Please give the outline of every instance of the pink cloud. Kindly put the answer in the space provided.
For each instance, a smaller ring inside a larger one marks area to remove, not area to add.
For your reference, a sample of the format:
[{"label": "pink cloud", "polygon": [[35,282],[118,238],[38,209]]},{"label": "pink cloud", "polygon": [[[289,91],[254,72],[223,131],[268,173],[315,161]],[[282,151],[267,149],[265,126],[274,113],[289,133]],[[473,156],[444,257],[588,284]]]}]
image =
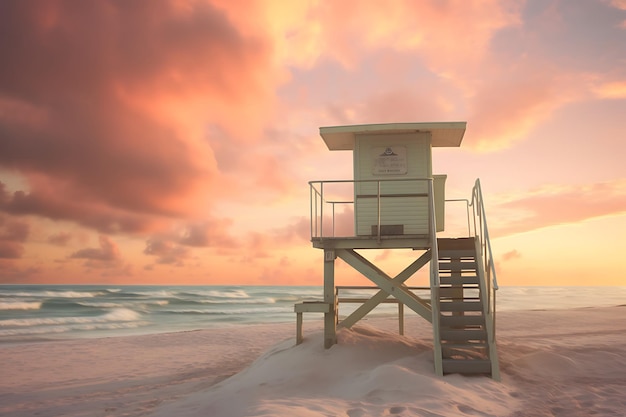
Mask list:
[{"label": "pink cloud", "polygon": [[218,127],[212,126],[210,130],[211,143],[215,153],[215,158],[220,174],[220,185],[217,194],[212,195],[213,199],[221,198],[233,202],[248,204],[254,202],[261,204],[278,201],[305,189],[306,178],[302,178],[302,161],[310,159],[313,153],[323,150],[314,128],[306,136],[299,133],[295,133],[276,122],[277,126],[268,127],[258,135],[256,144],[244,144]]},{"label": "pink cloud", "polygon": [[25,222],[21,221],[7,221],[4,217],[0,217],[0,240],[12,241],[21,242],[25,242],[29,234],[30,228],[29,224]]},{"label": "pink cloud", "polygon": [[437,89],[442,89],[442,85],[430,86],[422,85],[424,86],[406,87],[401,87],[372,95],[365,101],[354,107],[354,113],[359,116],[359,120],[374,120],[378,122],[385,122],[392,123],[399,120],[404,121],[416,120],[416,109],[419,109],[419,120],[438,120],[445,111],[440,102],[436,99],[439,95]]},{"label": "pink cloud", "polygon": [[17,259],[21,258],[24,252],[24,248],[22,245],[15,242],[0,240],[0,258],[9,259]]},{"label": "pink cloud", "polygon": [[307,217],[299,217],[283,227],[275,229],[271,232],[271,235],[276,237],[277,241],[289,243],[287,244],[309,241],[311,236],[310,223],[310,219]]},{"label": "pink cloud", "polygon": [[575,223],[590,219],[604,216],[619,215],[626,213],[626,181],[619,180],[611,182],[559,187],[547,187],[529,193],[525,196],[520,196],[499,204],[494,208],[497,213],[507,212],[518,213],[518,215],[505,220],[499,220],[489,226],[493,236],[503,236],[537,229],[550,226],[571,223]]},{"label": "pink cloud", "polygon": [[[563,10],[552,6],[528,26],[523,20],[523,5],[517,2],[454,2],[443,4],[439,2],[395,2],[382,8],[376,4],[354,6],[350,1],[308,9],[308,17],[319,23],[321,28],[314,43],[320,48],[308,50],[319,55],[311,71],[317,71],[319,79],[342,86],[340,95],[325,101],[325,113],[334,125],[421,119],[426,120],[470,120],[470,126],[465,144],[481,150],[501,149],[526,138],[530,132],[564,106],[589,97],[591,81],[596,76],[586,68],[587,63],[577,62],[577,66],[563,66],[540,48],[542,40],[534,32],[536,24],[544,31],[566,33],[572,27],[554,27],[563,17]],[[365,85],[375,79],[385,80],[368,88],[348,88],[353,84]],[[337,69],[327,62],[340,61],[344,67]],[[313,42],[296,36],[294,42]],[[503,39],[508,40],[505,51]],[[467,20],[474,23],[468,27]]]},{"label": "pink cloud", "polygon": [[[17,266],[14,260],[5,260],[0,255],[0,282],[5,283],[38,283],[38,279],[43,271],[41,267],[37,266],[21,267]],[[0,254],[2,250],[1,248],[2,244],[0,241]]]},{"label": "pink cloud", "polygon": [[35,215],[56,220],[70,220],[82,225],[89,227],[104,233],[113,233],[124,232],[137,233],[149,231],[158,227],[163,220],[156,216],[146,215],[100,203],[72,191],[67,191],[67,195],[55,188],[55,180],[49,181],[47,177],[38,176],[32,180],[32,188],[31,192],[17,191],[10,195],[0,181],[0,210],[13,215]]},{"label": "pink cloud", "polygon": [[73,236],[71,233],[65,232],[59,232],[48,236],[48,237],[47,241],[52,244],[54,245],[61,246],[65,246],[72,240]]},{"label": "pink cloud", "polygon": [[490,69],[481,83],[475,86],[474,96],[470,99],[471,113],[468,118],[472,122],[468,127],[468,139],[465,144],[482,150],[491,150],[504,148],[526,137],[536,126],[550,118],[556,110],[567,104],[584,98],[587,94],[586,78],[582,75],[563,73],[561,69],[537,60],[529,59],[522,59],[515,62],[499,63],[493,62],[494,68]]},{"label": "pink cloud", "polygon": [[219,193],[223,186],[211,145],[204,128],[210,121],[218,124],[240,142],[254,140],[255,135],[238,135],[243,132],[259,131],[265,112],[256,105],[257,101],[272,102],[272,90],[258,75],[273,71],[264,39],[243,36],[222,11],[205,2],[191,1],[184,7],[172,2],[158,1],[150,4],[98,1],[77,5],[67,0],[35,6],[27,2],[3,3],[0,21],[5,33],[0,44],[5,63],[0,70],[0,164],[22,174],[29,184],[29,189],[14,193],[4,210],[74,221],[107,233],[117,230],[136,232],[150,230],[155,217],[182,217],[199,215],[201,205],[205,210],[208,194]]},{"label": "pink cloud", "polygon": [[[432,69],[439,70],[452,66],[471,66],[483,56],[495,31],[503,27],[520,23],[517,15],[519,6],[514,3],[494,1],[472,2],[458,1],[443,3],[436,1],[423,2],[401,1],[385,4],[344,1],[340,2],[324,3],[307,11],[309,19],[319,22],[321,30],[296,39],[300,43],[315,44],[317,48],[306,48],[309,53],[326,54],[350,67],[356,66],[363,51],[389,46],[400,51],[412,51],[425,57],[426,62]],[[474,24],[468,25],[468,20]]]},{"label": "pink cloud", "polygon": [[94,267],[106,267],[117,266],[120,264],[122,257],[118,247],[108,236],[101,235],[99,238],[99,247],[97,248],[90,247],[81,249],[71,254],[68,258],[75,259],[83,259],[87,261],[87,266]]},{"label": "pink cloud", "polygon": [[245,251],[245,257],[256,261],[257,260],[265,258],[269,258],[273,256],[274,240],[269,236],[265,234],[256,232],[250,232],[246,238]]},{"label": "pink cloud", "polygon": [[[626,0],[610,0],[608,1],[611,6],[620,10],[626,10]],[[619,26],[622,29],[626,29],[626,19],[623,19]]]},{"label": "pink cloud", "polygon": [[9,259],[17,259],[21,258],[25,250],[23,245],[26,241],[29,235],[30,229],[30,225],[25,222],[11,219],[10,217],[0,215],[0,258]]},{"label": "pink cloud", "polygon": [[[334,220],[331,212],[330,206],[325,206],[325,212],[322,220],[318,216],[318,222],[316,226],[315,219],[313,221],[313,234],[318,236],[320,235],[329,237],[330,236],[353,236],[355,232],[354,229],[354,212],[353,208],[349,203],[344,205],[336,205]],[[314,230],[317,226],[318,231]]]},{"label": "pink cloud", "polygon": [[185,226],[181,236],[178,240],[179,244],[195,247],[215,247],[226,248],[238,246],[236,239],[231,235],[230,228],[234,222],[230,219],[212,219],[201,223],[191,224]]},{"label": "pink cloud", "polygon": [[192,255],[190,248],[211,248],[220,251],[228,251],[241,246],[240,242],[232,236],[230,228],[233,222],[229,219],[212,219],[203,222],[186,224],[168,232],[153,236],[148,239],[143,253],[147,255],[156,257],[156,264],[172,264],[178,266],[183,266],[186,260],[190,259]]},{"label": "pink cloud", "polygon": [[626,0],[608,0],[608,2],[611,6],[621,10],[626,10]]},{"label": "pink cloud", "polygon": [[189,248],[183,246],[167,240],[156,238],[152,238],[147,241],[144,251],[144,254],[157,257],[157,264],[173,264],[178,266],[182,266],[185,260],[190,257],[190,253]]}]

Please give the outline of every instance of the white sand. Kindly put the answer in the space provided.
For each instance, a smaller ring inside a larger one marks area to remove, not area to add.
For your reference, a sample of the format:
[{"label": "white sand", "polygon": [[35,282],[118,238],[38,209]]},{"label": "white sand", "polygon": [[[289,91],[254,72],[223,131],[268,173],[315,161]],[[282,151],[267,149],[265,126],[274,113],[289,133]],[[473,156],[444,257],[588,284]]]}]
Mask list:
[{"label": "white sand", "polygon": [[433,375],[430,324],[414,316],[407,321],[407,338],[393,334],[397,326],[395,320],[371,320],[352,331],[343,330],[339,335],[340,343],[328,351],[321,347],[321,320],[305,323],[305,343],[294,347],[295,325],[269,325],[241,328],[127,337],[0,345],[0,416],[217,416],[454,416],[626,416],[626,307],[554,311],[503,312],[498,315],[498,340],[503,381],[499,383],[486,378],[454,375],[438,378]]}]

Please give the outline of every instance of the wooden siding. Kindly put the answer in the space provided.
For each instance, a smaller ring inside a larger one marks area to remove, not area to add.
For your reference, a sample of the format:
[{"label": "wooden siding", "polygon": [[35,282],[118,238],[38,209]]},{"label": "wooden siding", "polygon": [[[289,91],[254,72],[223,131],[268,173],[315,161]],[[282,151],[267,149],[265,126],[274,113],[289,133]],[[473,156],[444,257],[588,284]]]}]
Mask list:
[{"label": "wooden siding", "polygon": [[[428,225],[428,202],[426,197],[381,197],[381,225],[391,225],[400,224],[404,226],[404,234],[427,234],[429,230]],[[356,203],[357,227],[357,235],[372,235],[372,226],[378,225],[378,206],[377,199],[373,198],[357,198]]]},{"label": "wooden siding", "polygon": [[[355,211],[356,235],[372,235],[372,226],[378,225],[378,203],[376,197],[379,193],[377,182],[357,182],[364,180],[380,180],[381,210],[381,225],[393,225],[400,224],[404,226],[404,234],[425,234],[429,231],[428,208],[428,182],[420,180],[432,177],[430,135],[427,133],[407,133],[388,135],[356,135],[354,158],[355,197],[356,206]],[[374,173],[374,161],[377,155],[387,147],[401,147],[406,153],[406,173],[386,175]],[[387,182],[387,180],[408,180]]]}]

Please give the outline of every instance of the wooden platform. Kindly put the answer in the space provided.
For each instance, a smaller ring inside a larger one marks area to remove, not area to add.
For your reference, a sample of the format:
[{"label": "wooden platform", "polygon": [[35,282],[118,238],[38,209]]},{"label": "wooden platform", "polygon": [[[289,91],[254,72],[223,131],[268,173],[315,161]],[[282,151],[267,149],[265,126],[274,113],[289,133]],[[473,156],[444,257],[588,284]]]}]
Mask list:
[{"label": "wooden platform", "polygon": [[425,250],[430,248],[430,240],[428,236],[422,235],[395,235],[391,236],[381,236],[379,241],[378,236],[363,236],[341,237],[323,237],[325,238],[316,237],[311,239],[313,248],[324,249],[404,249]]}]

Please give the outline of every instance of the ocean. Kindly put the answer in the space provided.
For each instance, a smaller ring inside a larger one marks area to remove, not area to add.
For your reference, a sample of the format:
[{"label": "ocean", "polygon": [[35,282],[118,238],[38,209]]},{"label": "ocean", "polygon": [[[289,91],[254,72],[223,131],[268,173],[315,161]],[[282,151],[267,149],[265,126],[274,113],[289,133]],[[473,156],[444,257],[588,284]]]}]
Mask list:
[{"label": "ocean", "polygon": [[[305,300],[322,299],[322,288],[307,286],[114,286],[86,285],[0,285],[0,343],[91,337],[105,337],[195,330],[259,324],[295,322],[293,304]],[[501,287],[497,294],[497,311],[518,310],[563,309],[622,305],[626,304],[626,287]],[[395,305],[387,304],[376,308],[370,316],[388,316],[398,314]],[[340,315],[347,315],[357,307],[353,304],[340,305]],[[348,290],[343,296],[373,294],[360,290]],[[316,314],[305,315],[305,320],[321,319]]]}]

